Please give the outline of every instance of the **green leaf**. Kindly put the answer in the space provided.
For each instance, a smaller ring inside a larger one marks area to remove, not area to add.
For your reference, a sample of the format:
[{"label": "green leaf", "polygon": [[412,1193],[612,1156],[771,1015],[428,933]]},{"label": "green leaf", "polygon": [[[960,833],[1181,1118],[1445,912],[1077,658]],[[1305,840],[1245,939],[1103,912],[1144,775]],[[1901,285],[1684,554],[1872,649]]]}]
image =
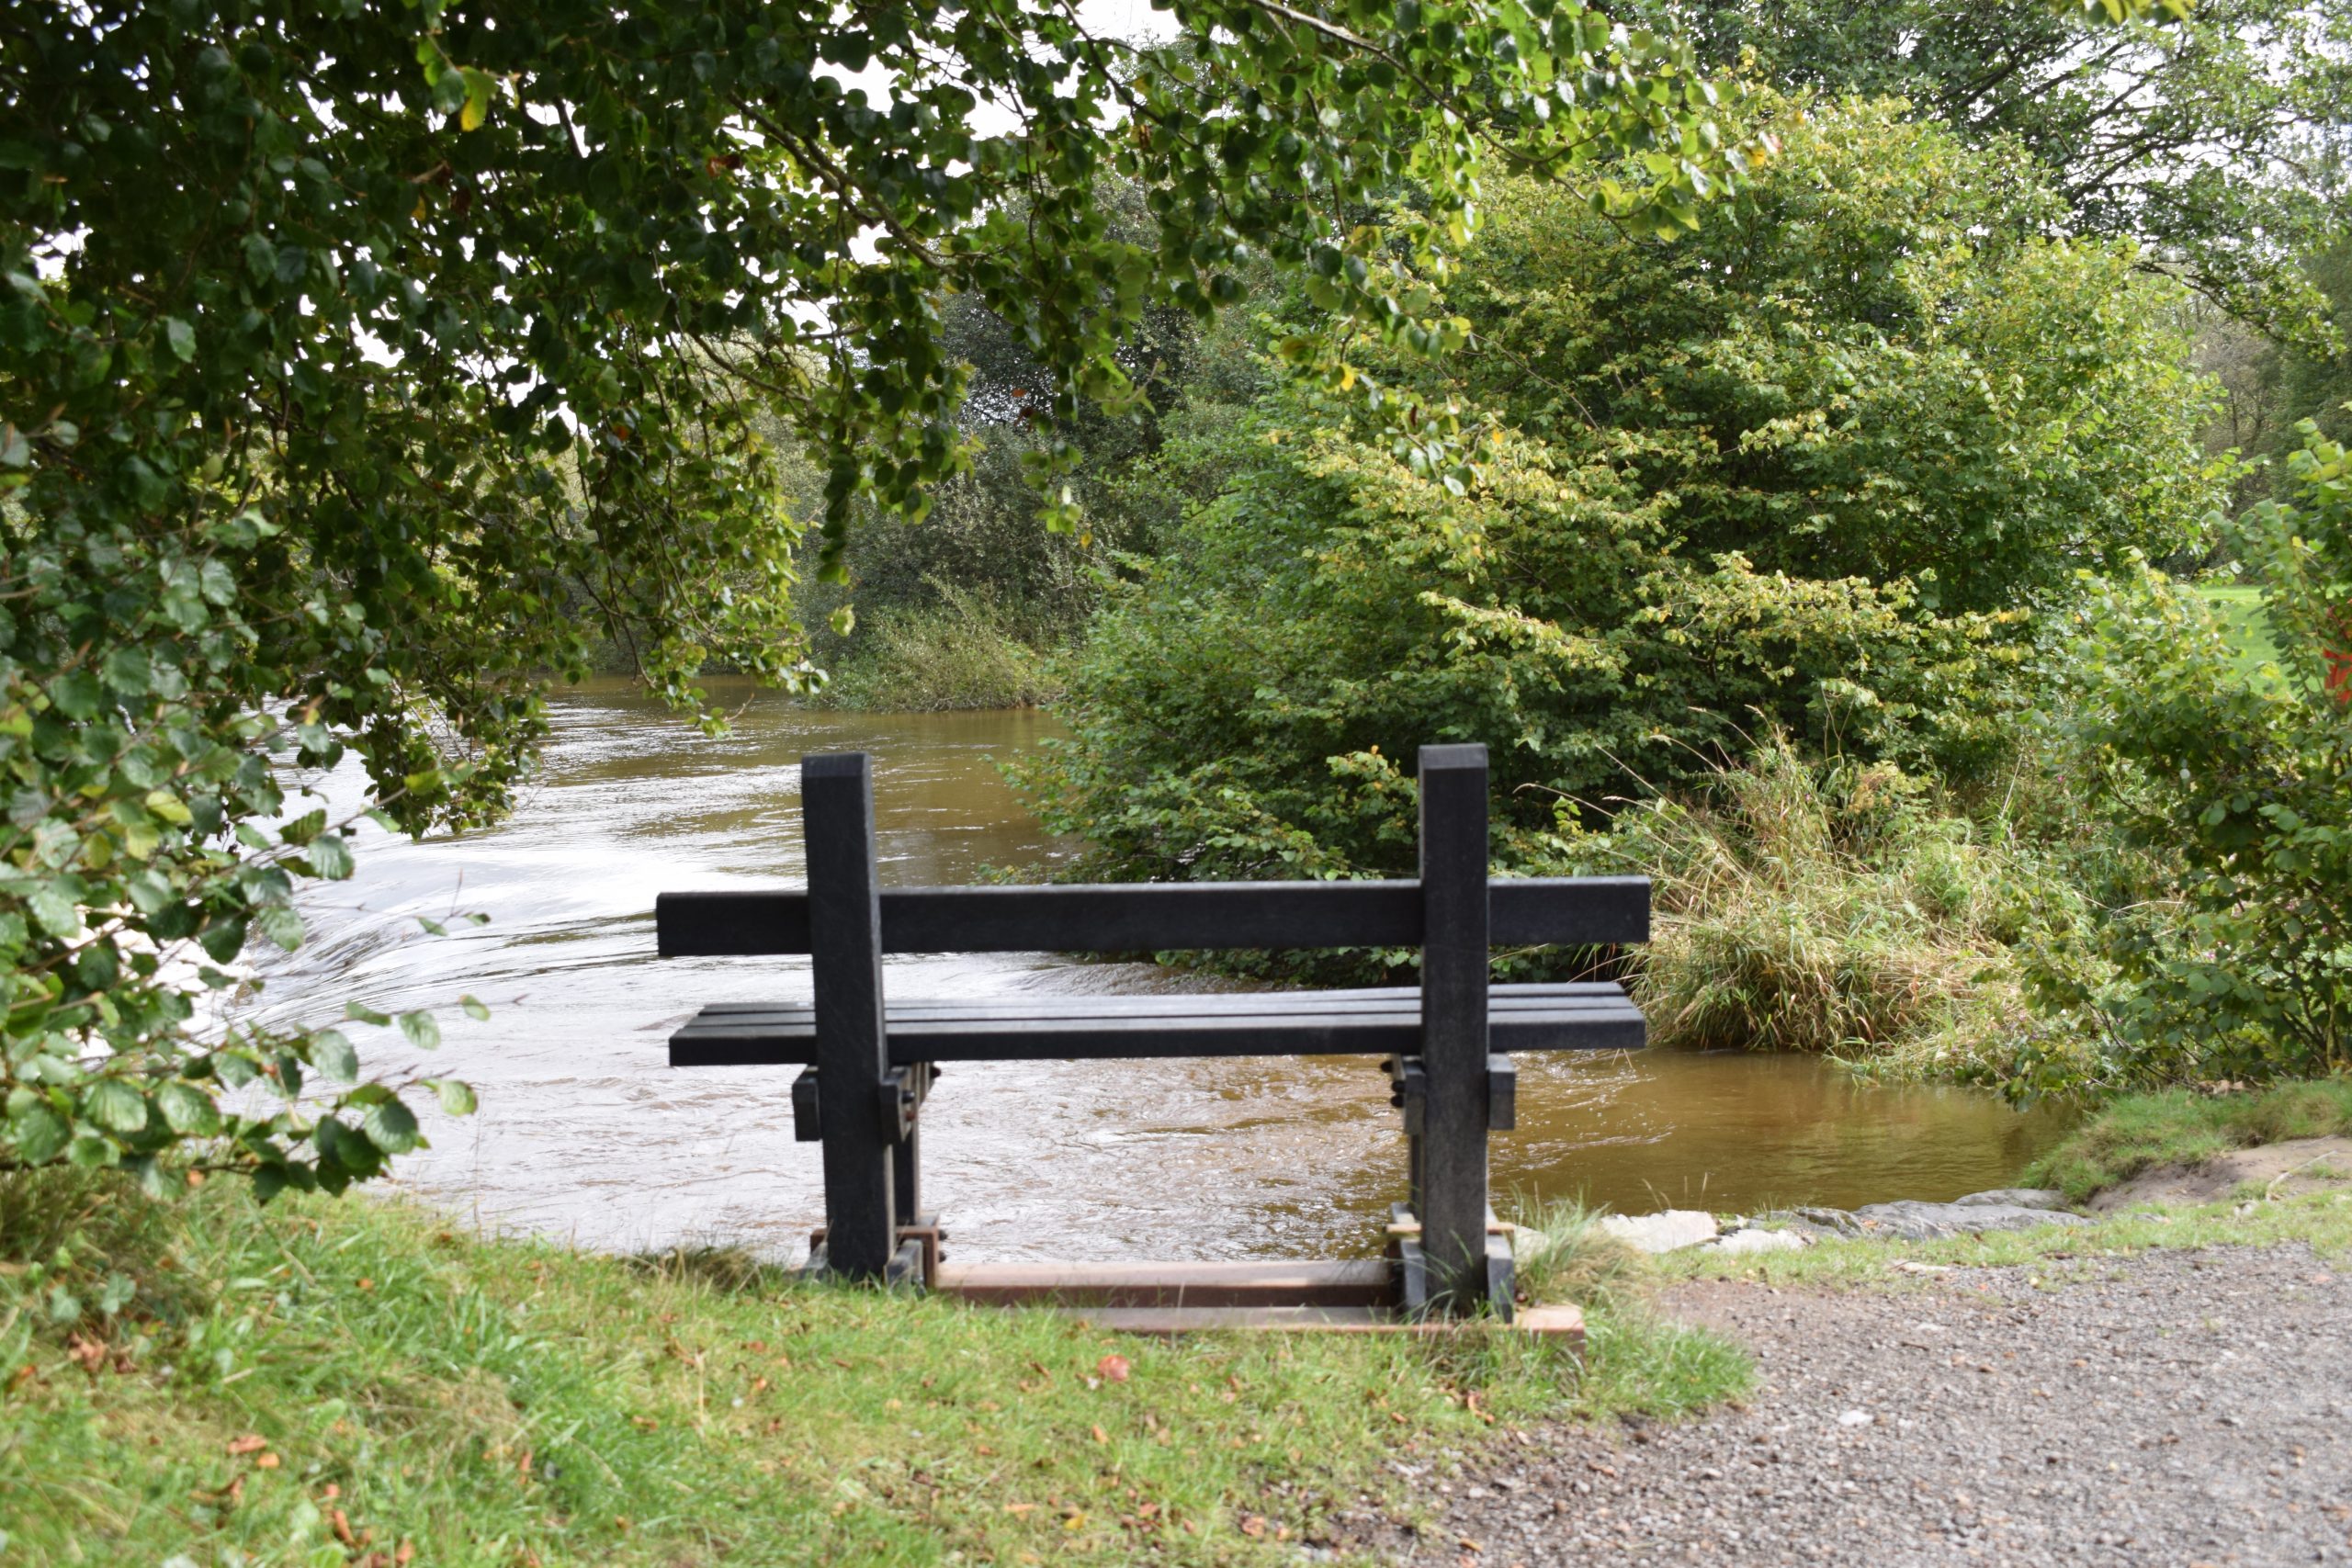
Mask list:
[{"label": "green leaf", "polygon": [[89,1086],[83,1096],[83,1111],[98,1125],[117,1134],[132,1134],[145,1130],[150,1115],[147,1099],[137,1089],[117,1078],[99,1078]]},{"label": "green leaf", "polygon": [[76,934],[81,925],[80,913],[72,898],[55,883],[47,883],[37,886],[27,902],[28,909],[40,927],[49,935],[62,939],[70,938]]},{"label": "green leaf", "polygon": [[155,1101],[169,1127],[178,1134],[206,1137],[217,1133],[220,1125],[217,1109],[209,1096],[188,1082],[175,1080],[164,1083],[156,1092]]},{"label": "green leaf", "polygon": [[310,848],[308,857],[317,875],[325,880],[341,880],[348,878],[354,872],[354,860],[343,838],[336,835],[326,835],[318,839]]},{"label": "green leaf", "polygon": [[241,953],[246,941],[247,922],[242,915],[213,918],[198,933],[198,942],[208,955],[217,964],[228,964]]},{"label": "green leaf", "polygon": [[378,1027],[390,1026],[393,1021],[390,1015],[369,1008],[356,1000],[346,1003],[345,1015],[347,1020],[362,1022]]},{"label": "green leaf", "polygon": [[333,1029],[322,1029],[312,1036],[310,1054],[312,1064],[332,1081],[341,1084],[352,1084],[357,1080],[360,1073],[360,1062],[356,1049],[345,1036]]},{"label": "green leaf", "polygon": [[460,130],[470,132],[481,128],[486,119],[495,82],[487,73],[469,67],[464,69],[465,98],[460,112]]},{"label": "green leaf", "polygon": [[418,1124],[413,1112],[396,1098],[368,1108],[362,1118],[362,1128],[372,1144],[388,1156],[407,1153],[418,1145]]},{"label": "green leaf", "polygon": [[435,1089],[444,1111],[455,1117],[474,1114],[478,1104],[475,1092],[469,1085],[456,1079],[427,1080]]},{"label": "green leaf", "polygon": [[280,840],[288,845],[299,847],[309,844],[319,838],[326,827],[327,816],[324,807],[318,807],[288,822],[279,831]]},{"label": "green leaf", "polygon": [[438,1024],[429,1012],[418,1010],[400,1014],[400,1027],[411,1044],[422,1051],[436,1050],[442,1042]]},{"label": "green leaf", "polygon": [[115,1143],[93,1134],[79,1134],[73,1138],[66,1150],[67,1162],[77,1168],[93,1169],[108,1168],[118,1163],[121,1154]]},{"label": "green leaf", "polygon": [[88,719],[96,716],[105,697],[97,676],[85,670],[75,670],[61,675],[51,683],[49,690],[50,700],[57,710],[71,718]]},{"label": "green leaf", "polygon": [[288,903],[264,904],[253,912],[253,922],[265,937],[284,952],[291,953],[299,949],[305,936],[305,923],[299,911]]},{"label": "green leaf", "polygon": [[63,1150],[71,1135],[70,1124],[47,1105],[34,1100],[11,1115],[7,1123],[8,1137],[17,1157],[24,1164],[37,1166],[51,1161]]},{"label": "green leaf", "polygon": [[460,995],[459,1001],[462,1010],[471,1018],[477,1021],[487,1021],[492,1015],[489,1008],[471,995]]},{"label": "green leaf", "polygon": [[194,361],[197,350],[196,333],[188,322],[174,316],[165,320],[165,334],[168,344],[175,355],[184,363]]}]

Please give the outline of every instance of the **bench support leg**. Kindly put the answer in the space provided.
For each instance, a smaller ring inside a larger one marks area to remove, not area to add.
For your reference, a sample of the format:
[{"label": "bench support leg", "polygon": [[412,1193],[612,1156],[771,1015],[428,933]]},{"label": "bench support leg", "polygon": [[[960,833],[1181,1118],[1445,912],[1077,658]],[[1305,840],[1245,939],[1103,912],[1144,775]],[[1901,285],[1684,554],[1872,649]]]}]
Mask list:
[{"label": "bench support leg", "polygon": [[815,1007],[817,1063],[822,1091],[821,1135],[826,1201],[826,1268],[837,1278],[876,1281],[888,1276],[899,1247],[892,1140],[879,1098],[888,1081],[870,758],[861,752],[803,758],[802,784]]},{"label": "bench support leg", "polygon": [[896,1222],[900,1228],[922,1224],[921,1179],[921,1108],[927,1099],[935,1069],[926,1063],[909,1067],[910,1082],[915,1100],[915,1114],[903,1118],[903,1132],[893,1146],[893,1178]]},{"label": "bench support leg", "polygon": [[1419,752],[1420,876],[1424,900],[1421,1065],[1426,1084],[1414,1194],[1431,1307],[1456,1314],[1476,1310],[1490,1292],[1487,1234],[1488,1027],[1487,769],[1483,745],[1425,746]]}]

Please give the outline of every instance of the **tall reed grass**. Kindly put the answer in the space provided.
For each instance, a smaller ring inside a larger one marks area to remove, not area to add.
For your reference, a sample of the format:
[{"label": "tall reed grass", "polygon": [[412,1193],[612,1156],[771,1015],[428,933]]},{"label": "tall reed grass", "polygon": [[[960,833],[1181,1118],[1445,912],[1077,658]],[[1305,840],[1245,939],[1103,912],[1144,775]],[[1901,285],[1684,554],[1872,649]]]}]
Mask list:
[{"label": "tall reed grass", "polygon": [[1048,655],[1003,606],[984,592],[933,581],[940,601],[928,606],[902,605],[887,609],[848,640],[825,699],[831,705],[871,711],[928,711],[1035,706],[1050,701],[1060,691],[1048,668]]},{"label": "tall reed grass", "polygon": [[2048,893],[2039,866],[1997,829],[1986,830],[1919,780],[1885,762],[1813,761],[1780,735],[1768,737],[1744,766],[1725,769],[1696,795],[1627,803],[1605,837],[1609,863],[1655,878],[1653,941],[1636,957],[1629,985],[1649,1018],[1656,1045],[1801,1051],[1838,1056],[1888,1071],[1985,1077],[2035,1027],[2025,1020],[2007,944],[2031,903]]}]

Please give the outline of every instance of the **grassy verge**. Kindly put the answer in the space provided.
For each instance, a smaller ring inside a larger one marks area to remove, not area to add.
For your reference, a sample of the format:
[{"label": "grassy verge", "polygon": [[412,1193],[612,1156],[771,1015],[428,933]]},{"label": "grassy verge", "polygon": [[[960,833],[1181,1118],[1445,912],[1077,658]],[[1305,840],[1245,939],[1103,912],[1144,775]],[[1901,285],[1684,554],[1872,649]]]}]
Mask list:
[{"label": "grassy verge", "polygon": [[2251,1203],[2135,1210],[2084,1224],[1928,1241],[1828,1240],[1797,1251],[1731,1257],[1696,1248],[1659,1259],[1660,1271],[1668,1277],[1751,1280],[1773,1285],[1917,1285],[1943,1268],[2047,1266],[2055,1277],[2092,1267],[2098,1261],[2153,1250],[2306,1243],[2326,1257],[2352,1254],[2352,1193],[2325,1192]]},{"label": "grassy verge", "polygon": [[1328,1497],[1383,1488],[1383,1460],[1401,1451],[1459,1450],[1520,1420],[1638,1409],[1671,1417],[1740,1392],[1747,1360],[1721,1340],[1657,1323],[1615,1292],[1595,1304],[1588,1361],[1498,1335],[1431,1345],[1340,1336],[1201,1337],[1170,1344],[1095,1333],[1059,1319],[862,1291],[805,1287],[726,1254],[629,1261],[525,1241],[476,1241],[411,1205],[363,1201],[285,1201],[265,1211],[220,1184],[160,1210],[121,1187],[2,1180],[0,1273],[0,1560],[49,1563],[594,1564],[1037,1562],[1241,1563],[1293,1560]]},{"label": "grassy verge", "polygon": [[2352,1133],[2352,1078],[2285,1083],[2258,1091],[2216,1095],[2177,1089],[2127,1096],[2111,1101],[2064,1142],[2034,1163],[2022,1177],[2029,1184],[2060,1189],[2077,1203],[2150,1169],[2170,1165],[2190,1166],[2232,1151],[2285,1140]]}]

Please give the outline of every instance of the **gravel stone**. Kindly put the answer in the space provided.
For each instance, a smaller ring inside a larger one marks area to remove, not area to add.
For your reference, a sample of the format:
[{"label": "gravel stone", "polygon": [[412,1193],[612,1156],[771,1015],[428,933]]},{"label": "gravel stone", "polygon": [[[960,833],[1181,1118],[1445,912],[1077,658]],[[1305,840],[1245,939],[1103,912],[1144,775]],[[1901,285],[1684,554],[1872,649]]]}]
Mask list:
[{"label": "gravel stone", "polygon": [[1740,1338],[1758,1356],[1759,1388],[1747,1404],[1676,1426],[1643,1421],[1536,1429],[1472,1459],[1450,1496],[1437,1494],[1430,1476],[1409,1483],[1441,1512],[1425,1532],[1369,1510],[1341,1521],[1347,1544],[1413,1564],[1831,1564],[1889,1568],[1969,1563],[2052,1566],[2352,1563],[2352,1273],[2301,1247],[2232,1247],[1934,1274],[1910,1288],[1804,1290],[1732,1281],[1696,1281],[1666,1293],[1664,1310]]},{"label": "gravel stone", "polygon": [[1851,1212],[1865,1235],[1918,1240],[1996,1231],[2027,1230],[2055,1224],[2083,1224],[2091,1223],[2083,1215],[1996,1202],[1899,1201],[1861,1206]]},{"label": "gravel stone", "polygon": [[1671,1209],[1637,1216],[1608,1215],[1598,1221],[1600,1229],[1644,1253],[1663,1253],[1712,1241],[1719,1232],[1715,1216],[1705,1211],[1676,1211]]},{"label": "gravel stone", "polygon": [[1743,1228],[1726,1233],[1713,1245],[1716,1249],[1725,1254],[1745,1255],[1779,1251],[1799,1250],[1811,1244],[1806,1236],[1789,1229]]}]

